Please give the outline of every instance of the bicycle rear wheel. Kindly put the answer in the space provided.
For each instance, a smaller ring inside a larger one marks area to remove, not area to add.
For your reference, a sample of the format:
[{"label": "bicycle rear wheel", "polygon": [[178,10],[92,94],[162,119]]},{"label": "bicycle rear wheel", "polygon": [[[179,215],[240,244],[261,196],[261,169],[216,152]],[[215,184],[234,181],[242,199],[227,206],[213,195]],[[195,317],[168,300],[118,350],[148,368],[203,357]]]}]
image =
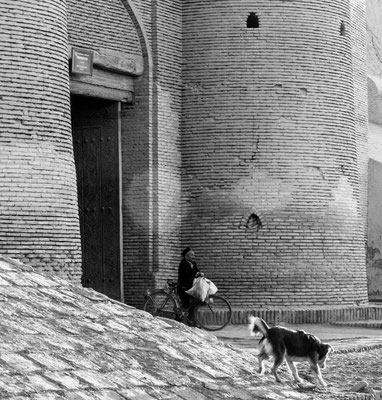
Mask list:
[{"label": "bicycle rear wheel", "polygon": [[232,314],[232,310],[230,305],[228,301],[222,297],[218,295],[212,295],[209,302],[200,304],[195,307],[195,319],[197,323],[202,328],[208,331],[216,331],[224,328],[230,322]]},{"label": "bicycle rear wheel", "polygon": [[176,319],[177,315],[178,315],[176,302],[172,296],[163,290],[153,292],[148,295],[144,304],[143,309],[153,315],[154,317],[157,316],[170,319]]}]

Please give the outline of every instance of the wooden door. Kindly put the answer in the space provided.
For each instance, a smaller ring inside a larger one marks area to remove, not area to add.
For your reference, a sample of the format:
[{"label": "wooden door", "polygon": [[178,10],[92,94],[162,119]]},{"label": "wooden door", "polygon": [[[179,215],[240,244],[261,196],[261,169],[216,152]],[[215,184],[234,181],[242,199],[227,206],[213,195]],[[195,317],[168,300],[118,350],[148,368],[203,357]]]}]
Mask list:
[{"label": "wooden door", "polygon": [[119,135],[119,103],[82,97],[72,96],[72,127],[75,159],[76,165],[81,234],[83,270],[82,284],[86,287],[90,287],[115,299],[121,300],[121,247],[120,243],[121,233]]}]

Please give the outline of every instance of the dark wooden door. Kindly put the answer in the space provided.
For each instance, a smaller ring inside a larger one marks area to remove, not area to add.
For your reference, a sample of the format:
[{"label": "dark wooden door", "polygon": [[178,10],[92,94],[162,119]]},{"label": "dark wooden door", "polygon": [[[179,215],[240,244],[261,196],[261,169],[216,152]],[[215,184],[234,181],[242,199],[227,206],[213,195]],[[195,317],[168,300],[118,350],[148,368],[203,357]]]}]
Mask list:
[{"label": "dark wooden door", "polygon": [[118,103],[73,96],[71,105],[72,111],[72,126],[75,160],[76,164],[81,233],[83,270],[82,284],[86,287],[90,287],[115,299],[121,300],[120,235],[120,177],[119,154],[119,107]]}]

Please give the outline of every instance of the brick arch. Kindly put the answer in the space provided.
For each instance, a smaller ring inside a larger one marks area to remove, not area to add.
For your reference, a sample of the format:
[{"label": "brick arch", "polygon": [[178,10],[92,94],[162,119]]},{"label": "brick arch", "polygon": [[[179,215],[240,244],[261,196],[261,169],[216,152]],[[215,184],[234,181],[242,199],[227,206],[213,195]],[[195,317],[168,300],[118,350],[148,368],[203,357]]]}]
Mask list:
[{"label": "brick arch", "polygon": [[368,84],[368,99],[369,111],[368,109],[369,117],[369,121],[379,124],[382,124],[382,102],[381,98],[382,92],[382,78],[375,76],[370,76],[370,74],[367,78]]},{"label": "brick arch", "polygon": [[137,31],[142,49],[144,58],[147,62],[146,64],[148,69],[151,71],[152,69],[152,53],[146,29],[138,11],[131,0],[121,0],[121,1],[129,15]]}]

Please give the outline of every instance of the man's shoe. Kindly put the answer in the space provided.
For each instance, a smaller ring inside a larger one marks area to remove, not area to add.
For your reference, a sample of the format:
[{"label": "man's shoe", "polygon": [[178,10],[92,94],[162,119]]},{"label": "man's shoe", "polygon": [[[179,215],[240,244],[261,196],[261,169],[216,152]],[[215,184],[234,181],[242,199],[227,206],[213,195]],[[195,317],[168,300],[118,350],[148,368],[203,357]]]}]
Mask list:
[{"label": "man's shoe", "polygon": [[200,325],[195,322],[197,321],[192,320],[188,320],[188,326],[193,327],[201,328],[201,327]]}]

